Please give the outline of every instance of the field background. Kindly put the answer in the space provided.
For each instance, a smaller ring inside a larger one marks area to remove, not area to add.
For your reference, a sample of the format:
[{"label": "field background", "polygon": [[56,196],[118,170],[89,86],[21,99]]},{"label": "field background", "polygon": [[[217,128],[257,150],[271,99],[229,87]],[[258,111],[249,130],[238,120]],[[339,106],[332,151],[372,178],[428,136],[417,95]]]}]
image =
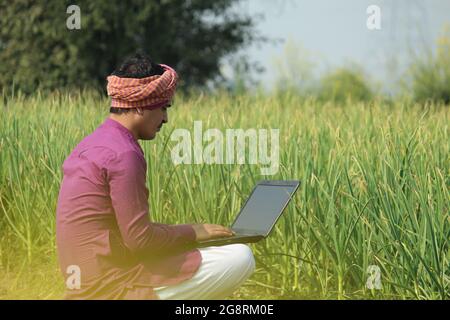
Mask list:
[{"label": "field background", "polygon": [[[450,229],[449,206],[450,165],[449,158],[449,107],[437,105],[415,105],[407,101],[351,102],[337,104],[305,99],[288,92],[281,94],[231,96],[227,94],[179,96],[169,112],[169,122],[154,141],[141,142],[148,164],[147,178],[150,195],[151,220],[172,223],[203,222],[229,224],[257,181],[263,179],[302,179],[302,187],[268,239],[251,245],[257,261],[257,271],[231,298],[267,299],[446,299],[450,297],[449,247]],[[85,92],[81,94],[56,94],[45,97],[38,93],[28,98],[3,95],[0,108],[0,299],[60,299],[65,285],[58,269],[55,247],[55,208],[62,175],[61,164],[79,141],[94,130],[108,115],[108,99]],[[261,177],[258,165],[173,165],[170,155],[170,132],[178,127],[193,130],[193,120],[203,120],[203,130],[209,128],[280,129],[280,170],[276,176]],[[377,265],[381,271],[382,290],[367,290],[366,285],[369,265]]]}]

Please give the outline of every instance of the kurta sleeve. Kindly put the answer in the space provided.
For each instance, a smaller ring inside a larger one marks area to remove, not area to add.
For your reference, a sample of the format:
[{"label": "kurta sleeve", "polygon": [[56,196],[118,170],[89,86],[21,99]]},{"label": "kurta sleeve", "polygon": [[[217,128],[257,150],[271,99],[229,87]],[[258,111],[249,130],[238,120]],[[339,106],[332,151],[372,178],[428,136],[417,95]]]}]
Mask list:
[{"label": "kurta sleeve", "polygon": [[128,151],[119,154],[109,161],[107,167],[107,177],[110,189],[110,193],[112,204],[123,241],[130,251],[139,255],[150,256],[190,246],[195,240],[196,235],[192,225],[188,224],[172,225],[151,222],[149,216],[148,196],[149,192],[146,186],[146,163],[136,151]]}]

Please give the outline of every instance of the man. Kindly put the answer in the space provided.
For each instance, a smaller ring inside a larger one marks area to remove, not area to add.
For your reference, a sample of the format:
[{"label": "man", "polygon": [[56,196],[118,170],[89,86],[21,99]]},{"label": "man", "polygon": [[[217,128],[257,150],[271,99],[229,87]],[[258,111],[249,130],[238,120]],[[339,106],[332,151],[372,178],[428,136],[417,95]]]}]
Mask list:
[{"label": "man", "polygon": [[64,175],[58,199],[56,222],[57,246],[61,270],[66,279],[66,299],[220,299],[229,295],[254,272],[255,260],[248,245],[238,244],[197,249],[194,245],[196,241],[232,235],[232,231],[224,226],[213,224],[190,224],[170,225],[152,222],[149,216],[148,196],[149,192],[146,186],[146,173],[147,165],[138,139],[151,140],[168,120],[167,109],[171,104],[178,77],[176,72],[169,66],[155,64],[144,53],[128,58],[108,79],[107,91],[111,99],[110,115],[94,132],[83,139],[65,160],[62,167]]}]

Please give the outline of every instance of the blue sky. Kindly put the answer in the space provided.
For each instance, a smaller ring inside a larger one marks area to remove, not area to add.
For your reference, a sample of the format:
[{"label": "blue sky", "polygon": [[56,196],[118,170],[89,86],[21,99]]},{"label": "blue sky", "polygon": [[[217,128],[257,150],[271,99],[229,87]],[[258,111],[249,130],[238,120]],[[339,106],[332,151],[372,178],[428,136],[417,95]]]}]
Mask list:
[{"label": "blue sky", "polygon": [[[252,15],[261,14],[265,17],[257,25],[257,30],[270,38],[283,39],[285,43],[268,44],[258,47],[252,46],[243,51],[251,59],[269,67],[259,78],[270,85],[276,75],[273,60],[277,57],[282,59],[286,41],[301,48],[322,67],[316,69],[315,74],[353,62],[361,66],[372,79],[382,84],[384,88],[394,85],[407,64],[411,51],[420,52],[426,47],[431,48],[446,24],[450,26],[450,0],[338,0],[247,0],[242,3],[239,9]],[[366,10],[369,5],[378,5],[381,10],[381,30],[368,30],[366,23],[368,16]],[[396,61],[396,69],[389,62]]]}]

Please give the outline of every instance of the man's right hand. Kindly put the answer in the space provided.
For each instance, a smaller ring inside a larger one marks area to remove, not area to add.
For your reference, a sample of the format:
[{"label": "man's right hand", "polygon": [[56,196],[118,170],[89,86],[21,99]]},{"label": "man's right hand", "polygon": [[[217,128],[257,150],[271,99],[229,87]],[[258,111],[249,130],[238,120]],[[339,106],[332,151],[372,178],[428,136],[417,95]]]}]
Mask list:
[{"label": "man's right hand", "polygon": [[221,225],[213,224],[192,224],[193,229],[194,228],[196,235],[196,241],[200,241],[224,237],[229,237],[234,235],[234,232],[229,228],[225,227]]}]

